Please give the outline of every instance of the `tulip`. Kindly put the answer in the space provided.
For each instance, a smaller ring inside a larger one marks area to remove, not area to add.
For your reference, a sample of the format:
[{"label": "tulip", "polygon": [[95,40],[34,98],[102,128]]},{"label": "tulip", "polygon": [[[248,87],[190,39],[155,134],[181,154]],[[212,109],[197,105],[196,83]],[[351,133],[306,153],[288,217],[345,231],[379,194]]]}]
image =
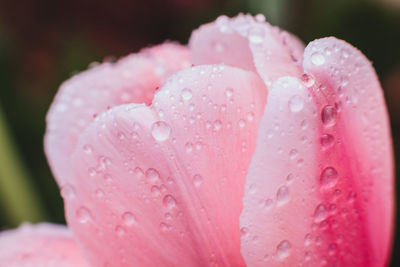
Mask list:
[{"label": "tulip", "polygon": [[383,266],[389,263],[393,226],[393,155],[388,117],[381,87],[372,65],[361,52],[347,43],[332,37],[315,40],[305,47],[296,37],[267,23],[263,16],[240,15],[232,19],[223,16],[193,32],[188,47],[173,43],[165,43],[128,56],[115,63],[103,63],[73,77],[62,85],[48,113],[45,149],[51,167],[63,195],[68,226],[87,261],[75,266],[225,266]]}]

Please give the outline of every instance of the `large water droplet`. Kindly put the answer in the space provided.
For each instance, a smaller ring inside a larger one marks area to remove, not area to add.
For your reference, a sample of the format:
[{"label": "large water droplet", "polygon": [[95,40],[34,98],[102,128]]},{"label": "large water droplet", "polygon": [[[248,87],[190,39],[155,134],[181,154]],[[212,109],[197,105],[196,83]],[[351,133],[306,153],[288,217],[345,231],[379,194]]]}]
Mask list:
[{"label": "large water droplet", "polygon": [[153,168],[149,168],[148,170],[147,168],[146,174],[145,174],[148,179],[152,182],[157,182],[159,180],[160,176],[159,172],[155,169]]},{"label": "large water droplet", "polygon": [[155,122],[152,126],[152,135],[155,140],[159,141],[163,141],[167,140],[170,136],[171,129],[167,123],[162,121],[157,121],[159,122]]},{"label": "large water droplet", "polygon": [[276,253],[278,257],[278,258],[283,259],[289,256],[290,254],[291,245],[289,241],[285,240],[282,240],[278,245],[276,249]]},{"label": "large water droplet", "polygon": [[336,185],[338,178],[338,174],[337,170],[333,167],[328,167],[324,169],[321,174],[320,179],[321,186],[325,187],[326,188],[330,188]]},{"label": "large water droplet", "polygon": [[321,222],[326,219],[327,215],[327,210],[325,205],[323,204],[319,204],[315,209],[314,214],[314,218],[317,223]]},{"label": "large water droplet", "polygon": [[166,195],[163,200],[163,203],[165,207],[170,208],[170,209],[175,207],[176,206],[176,202],[175,198],[171,195]]},{"label": "large water droplet", "polygon": [[203,183],[203,179],[201,175],[197,174],[193,176],[193,181],[195,186],[198,187]]},{"label": "large water droplet", "polygon": [[122,214],[122,218],[125,225],[130,226],[136,224],[136,218],[134,214],[130,212],[126,212]]},{"label": "large water droplet", "polygon": [[286,186],[281,186],[278,190],[276,196],[277,205],[280,206],[286,204],[289,200],[290,195],[289,194],[289,188]]},{"label": "large water droplet", "polygon": [[265,33],[263,28],[261,27],[255,27],[250,29],[248,36],[249,41],[254,44],[259,44],[263,42],[264,40]]},{"label": "large water droplet", "polygon": [[61,196],[65,199],[71,199],[75,197],[75,190],[73,186],[69,184],[65,184],[67,185],[62,186],[61,191]]},{"label": "large water droplet", "polygon": [[76,215],[80,223],[87,223],[92,217],[91,213],[89,209],[83,206],[82,206],[76,211]]},{"label": "large water droplet", "polygon": [[325,59],[324,55],[319,52],[314,52],[311,56],[311,61],[314,65],[319,66],[325,63]]},{"label": "large water droplet", "polygon": [[324,107],[321,113],[321,118],[324,125],[328,127],[331,126],[335,125],[337,120],[337,111],[335,107],[331,105],[328,105]]},{"label": "large water droplet", "polygon": [[335,140],[333,136],[329,134],[325,134],[321,135],[321,140],[320,140],[322,147],[326,149],[331,147],[334,143],[334,139]]},{"label": "large water droplet", "polygon": [[181,95],[184,100],[186,100],[186,101],[191,99],[192,97],[192,93],[190,89],[186,88],[185,88],[181,91]]},{"label": "large water droplet", "polygon": [[288,101],[290,111],[294,113],[298,112],[302,110],[304,106],[304,101],[302,97],[298,95],[295,95],[290,98],[289,103]]}]

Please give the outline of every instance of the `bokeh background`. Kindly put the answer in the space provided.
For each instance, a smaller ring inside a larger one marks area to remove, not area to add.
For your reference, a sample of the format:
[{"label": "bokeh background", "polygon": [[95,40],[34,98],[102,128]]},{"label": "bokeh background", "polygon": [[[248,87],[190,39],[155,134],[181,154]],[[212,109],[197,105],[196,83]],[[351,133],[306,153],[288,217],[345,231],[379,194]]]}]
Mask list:
[{"label": "bokeh background", "polygon": [[[233,16],[240,12],[263,13],[269,22],[291,31],[307,43],[314,39],[332,35],[345,40],[362,50],[373,63],[381,80],[390,112],[398,177],[400,165],[400,0],[172,0],[115,0],[111,1],[91,0],[0,0],[0,230],[14,227],[24,221],[40,221],[45,220],[58,223],[65,223],[61,198],[46,161],[43,151],[44,120],[46,112],[61,82],[75,73],[85,69],[94,61],[112,60],[152,44],[158,44],[168,39],[186,43],[192,30],[222,14]],[[400,240],[397,232],[392,259],[392,266],[400,266]],[[400,193],[398,184],[396,192]]]}]

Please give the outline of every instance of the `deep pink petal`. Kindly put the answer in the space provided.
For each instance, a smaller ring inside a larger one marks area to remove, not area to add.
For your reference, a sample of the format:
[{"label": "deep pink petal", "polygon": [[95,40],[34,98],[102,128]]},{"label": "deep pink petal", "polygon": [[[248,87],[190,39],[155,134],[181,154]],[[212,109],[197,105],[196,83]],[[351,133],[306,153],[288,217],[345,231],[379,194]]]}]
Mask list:
[{"label": "deep pink petal", "polygon": [[246,173],[255,144],[257,126],[265,105],[266,89],[262,80],[254,73],[222,65],[193,67],[174,74],[156,94],[151,107],[132,104],[116,107],[98,117],[80,136],[77,150],[72,155],[71,163],[76,172],[62,190],[65,200],[68,223],[85,248],[94,266],[106,264],[110,266],[205,266],[209,265],[244,266],[240,250],[240,236],[239,217],[242,207],[242,201]]},{"label": "deep pink petal", "polygon": [[56,97],[47,115],[47,130],[45,140],[45,150],[57,181],[61,184],[68,179],[68,170],[64,169],[69,164],[65,164],[75,147],[79,135],[96,116],[115,106],[126,103],[141,103],[150,104],[156,91],[173,72],[189,66],[189,52],[186,47],[175,44],[167,43],[151,48],[143,49],[140,53],[131,55],[122,59],[115,63],[106,63],[92,67],[89,71],[79,74],[62,84]]},{"label": "deep pink petal", "polygon": [[15,267],[68,267],[72,266],[81,267],[88,267],[87,261],[83,258],[79,249],[72,237],[70,232],[65,226],[61,226],[42,223],[43,224],[33,225],[25,224],[14,230],[5,231],[0,233],[0,266]]},{"label": "deep pink petal", "polygon": [[192,52],[192,62],[195,64],[210,64],[223,63],[256,72],[262,77],[268,86],[279,77],[286,75],[297,75],[301,73],[301,64],[304,47],[302,43],[294,36],[284,31],[265,22],[265,18],[261,15],[255,17],[241,14],[234,18],[229,18],[225,16],[221,16],[215,22],[200,26],[199,30],[194,31],[190,39],[189,45]]},{"label": "deep pink petal", "polygon": [[257,147],[248,173],[241,224],[244,235],[242,239],[242,253],[248,266],[319,266],[325,264],[329,266],[383,266],[388,263],[393,225],[393,163],[387,113],[380,86],[371,64],[357,49],[332,37],[311,42],[307,47],[304,56],[304,67],[309,76],[305,75],[301,79],[290,77],[280,79],[273,87],[269,94],[267,106],[259,127]]}]

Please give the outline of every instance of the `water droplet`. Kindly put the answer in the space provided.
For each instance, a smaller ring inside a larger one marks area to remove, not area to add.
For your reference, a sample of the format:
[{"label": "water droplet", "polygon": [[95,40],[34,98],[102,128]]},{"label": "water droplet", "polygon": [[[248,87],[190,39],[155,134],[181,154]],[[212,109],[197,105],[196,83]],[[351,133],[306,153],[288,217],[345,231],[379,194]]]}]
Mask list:
[{"label": "water droplet", "polygon": [[136,224],[136,218],[134,214],[130,212],[126,212],[122,214],[122,219],[124,224],[128,226],[130,226]]},{"label": "water droplet", "polygon": [[161,194],[160,190],[158,186],[152,186],[151,188],[151,192],[154,197],[157,197],[161,195]]},{"label": "water droplet", "polygon": [[287,175],[286,179],[288,183],[291,183],[293,180],[294,179],[294,175],[291,173]]},{"label": "water droplet", "polygon": [[231,96],[232,98],[233,93],[233,89],[231,88],[227,88],[225,92],[226,97],[230,98]]},{"label": "water droplet", "polygon": [[118,225],[117,227],[116,225],[115,231],[120,238],[122,236],[125,235],[126,231],[122,226]]},{"label": "water droplet", "polygon": [[298,112],[302,110],[304,106],[304,102],[302,97],[298,95],[295,95],[290,98],[289,103],[288,101],[290,111],[294,113]]},{"label": "water droplet", "polygon": [[276,196],[277,205],[280,206],[286,204],[289,200],[289,188],[286,186],[281,186],[278,190]]},{"label": "water droplet", "polygon": [[160,229],[162,232],[166,232],[171,229],[171,226],[163,222],[161,222],[160,225]]},{"label": "water droplet", "polygon": [[188,153],[192,152],[193,148],[193,144],[190,142],[189,142],[185,144],[185,148],[187,153]]},{"label": "water droplet", "polygon": [[244,227],[243,226],[240,230],[241,236],[246,236],[248,233],[248,228]]},{"label": "water droplet", "polygon": [[83,148],[84,152],[88,154],[92,153],[92,147],[89,145],[84,145]]},{"label": "water droplet", "polygon": [[323,134],[322,136],[321,134],[321,138],[320,142],[323,148],[327,149],[328,148],[332,147],[332,146],[334,143],[335,138],[332,135],[328,134]]},{"label": "water droplet", "polygon": [[311,234],[306,234],[305,238],[304,239],[304,244],[305,246],[309,246],[310,245],[312,241],[312,237]]},{"label": "water droplet", "polygon": [[279,243],[276,249],[276,253],[279,258],[282,259],[283,259],[289,256],[290,254],[291,245],[289,241],[285,240],[283,240],[283,241]]},{"label": "water droplet", "polygon": [[181,92],[181,94],[182,98],[186,101],[191,99],[192,97],[192,93],[190,89],[186,88],[184,88]]},{"label": "water droplet", "polygon": [[213,124],[214,128],[215,131],[219,131],[220,130],[222,126],[222,122],[219,120],[215,120]]},{"label": "water droplet", "polygon": [[193,181],[195,186],[198,187],[202,184],[203,180],[202,176],[198,174],[197,174],[193,176]]},{"label": "water droplet", "polygon": [[271,198],[267,198],[269,199],[265,200],[265,207],[266,209],[270,209],[272,207],[273,201]]},{"label": "water droplet", "polygon": [[337,120],[337,111],[335,107],[331,105],[328,105],[324,107],[321,113],[321,118],[324,125],[328,127],[331,126],[335,125]]},{"label": "water droplet", "polygon": [[159,122],[155,122],[152,126],[152,134],[153,138],[157,141],[164,141],[168,139],[169,138],[171,129],[168,124],[162,121],[157,121]]},{"label": "water droplet", "polygon": [[298,154],[298,151],[296,149],[291,149],[293,150],[290,150],[289,154],[291,160],[292,158],[292,160],[296,158]]},{"label": "water droplet", "polygon": [[104,194],[103,190],[99,189],[96,189],[95,193],[96,197],[100,199],[104,197]]},{"label": "water droplet", "polygon": [[255,114],[253,112],[249,112],[247,115],[247,120],[249,121],[253,121],[254,120]]},{"label": "water droplet", "polygon": [[311,56],[311,61],[314,65],[319,66],[325,63],[325,58],[322,54],[318,52],[314,52]]},{"label": "water droplet", "polygon": [[245,120],[241,119],[240,119],[238,123],[238,124],[240,128],[244,128],[246,124]]},{"label": "water droplet", "polygon": [[249,41],[254,44],[259,44],[263,42],[264,42],[264,37],[265,33],[262,27],[254,27],[250,29],[248,36]]},{"label": "water droplet", "polygon": [[153,168],[149,168],[148,170],[147,168],[146,174],[145,174],[148,179],[152,182],[157,182],[159,180],[160,176],[159,172],[155,169]]},{"label": "water droplet", "polygon": [[176,206],[176,202],[175,198],[171,195],[166,195],[163,200],[163,202],[164,206],[170,209],[175,207]]},{"label": "water droplet", "polygon": [[320,181],[321,185],[322,186],[326,188],[330,188],[336,185],[338,178],[338,173],[336,169],[332,167],[326,167],[322,172],[320,177]]},{"label": "water droplet", "polygon": [[303,82],[306,87],[312,87],[315,83],[315,82],[314,78],[307,74],[303,74],[301,78]]},{"label": "water droplet", "polygon": [[89,168],[88,170],[89,176],[94,177],[97,173],[95,169],[93,168]]},{"label": "water droplet", "polygon": [[323,204],[319,204],[315,209],[314,214],[314,218],[316,223],[318,223],[324,221],[327,217],[328,213],[327,212],[326,206]]},{"label": "water droplet", "polygon": [[76,212],[76,216],[78,219],[80,223],[87,223],[92,217],[91,213],[89,209],[83,206],[81,206]]},{"label": "water droplet", "polygon": [[67,185],[62,186],[61,191],[60,190],[61,196],[65,199],[71,199],[75,197],[75,190],[73,186],[69,184],[65,184]]}]

